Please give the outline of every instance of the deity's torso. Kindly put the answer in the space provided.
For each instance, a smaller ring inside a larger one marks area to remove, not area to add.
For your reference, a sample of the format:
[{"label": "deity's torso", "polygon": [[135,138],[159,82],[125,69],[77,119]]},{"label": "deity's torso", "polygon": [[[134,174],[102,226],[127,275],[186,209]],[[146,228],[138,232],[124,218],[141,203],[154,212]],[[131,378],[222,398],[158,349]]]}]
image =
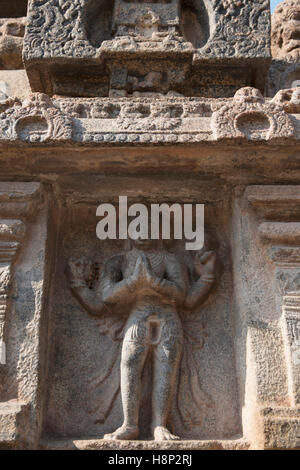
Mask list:
[{"label": "deity's torso", "polygon": [[[171,342],[173,336],[181,335],[181,323],[177,311],[176,300],[158,293],[154,290],[145,288],[137,296],[137,300],[130,313],[127,324],[125,337],[129,340],[136,340],[144,342],[147,341],[153,342],[168,338]],[[155,252],[140,250],[135,248],[126,254],[126,260],[122,275],[125,279],[133,275],[138,260],[142,255],[146,256],[151,266],[152,273],[161,280],[165,279],[171,281],[179,281],[182,285],[184,282],[184,274],[183,269],[180,263],[172,254],[162,251],[155,251]]]},{"label": "deity's torso", "polygon": [[155,251],[155,252],[139,250],[139,249],[134,248],[126,254],[126,262],[122,272],[124,279],[125,279],[132,275],[135,269],[137,261],[142,255],[145,255],[149,261],[153,274],[159,278],[163,279],[166,274],[167,268],[166,264],[167,262],[168,253],[161,251]]}]

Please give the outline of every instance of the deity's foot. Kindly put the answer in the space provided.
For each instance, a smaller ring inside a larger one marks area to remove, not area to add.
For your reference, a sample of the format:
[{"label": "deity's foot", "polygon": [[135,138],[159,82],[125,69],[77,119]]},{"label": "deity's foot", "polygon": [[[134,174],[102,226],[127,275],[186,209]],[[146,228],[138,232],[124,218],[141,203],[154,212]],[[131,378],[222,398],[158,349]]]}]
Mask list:
[{"label": "deity's foot", "polygon": [[114,432],[110,434],[106,434],[103,439],[114,440],[133,440],[137,438],[139,433],[139,429],[136,427],[132,427],[124,425],[123,425]]},{"label": "deity's foot", "polygon": [[172,434],[166,427],[160,426],[156,426],[154,429],[154,438],[156,441],[175,440],[179,440],[181,439],[177,436]]}]

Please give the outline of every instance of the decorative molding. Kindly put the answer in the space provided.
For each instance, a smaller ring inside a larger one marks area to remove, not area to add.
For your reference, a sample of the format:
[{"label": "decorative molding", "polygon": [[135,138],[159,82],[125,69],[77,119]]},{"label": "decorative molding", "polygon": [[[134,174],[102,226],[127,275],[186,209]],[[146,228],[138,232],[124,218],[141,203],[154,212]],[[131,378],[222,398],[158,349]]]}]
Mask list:
[{"label": "decorative molding", "polygon": [[[108,42],[114,43],[114,39],[103,42],[100,48],[93,47],[88,40],[84,22],[86,9],[90,0],[57,1],[53,0],[36,0],[29,3],[28,26],[26,32],[24,50],[26,60],[35,60],[39,58],[51,58],[62,57],[85,58],[98,56],[102,48],[106,46]],[[268,0],[252,0],[250,4],[244,0],[208,0],[204,3],[207,7],[213,29],[209,42],[203,49],[195,49],[195,58],[230,57],[269,57],[269,36],[270,27],[269,4]],[[140,44],[132,40],[127,42],[127,49],[135,47],[138,49]],[[160,49],[163,41],[158,41],[156,47]],[[126,51],[126,42],[123,41],[123,47]],[[153,49],[153,45],[147,49]],[[119,42],[117,37],[115,42]]]},{"label": "decorative molding", "polygon": [[26,219],[37,207],[37,202],[41,199],[40,185],[37,183],[16,183],[0,182],[0,218],[3,213],[6,215],[17,215],[21,219],[9,218],[4,218],[0,219],[0,364],[6,364],[5,324],[9,306],[10,295],[13,285],[13,269],[16,256],[22,245],[26,232]]},{"label": "decorative molding", "polygon": [[258,230],[261,237],[264,241],[275,243],[300,244],[300,222],[275,222],[267,221],[269,222],[264,222],[259,225]]},{"label": "decorative molding", "polygon": [[[284,295],[283,300],[284,328],[285,328],[287,343],[287,353],[289,357],[288,365],[289,364],[288,370],[290,378],[290,382],[292,401],[294,406],[300,405],[300,290],[298,286],[298,294],[290,295]],[[298,277],[300,277],[300,270],[298,273]]]},{"label": "decorative molding", "polygon": [[11,107],[8,107],[5,111],[0,114],[0,140],[18,140],[31,143],[37,143],[58,141],[61,142],[71,140],[72,136],[72,119],[67,116],[54,106],[52,101],[47,95],[40,93],[30,94],[30,97],[22,102],[18,100],[14,100]]},{"label": "decorative molding", "polygon": [[[294,219],[298,216],[300,220],[300,186],[249,186],[245,192],[245,197],[251,208],[256,211],[258,227],[258,233],[262,241],[269,245],[266,252],[275,265],[275,281],[276,290],[279,296],[282,313],[281,321],[282,329],[282,334],[285,350],[288,379],[289,394],[292,406],[300,405],[300,223]],[[294,221],[289,220],[291,213]]]},{"label": "decorative molding", "polygon": [[[9,99],[0,108],[0,141],[33,144],[69,143],[86,145],[90,144],[103,145],[137,145],[182,144],[215,141],[230,143],[239,143],[242,139],[255,143],[260,141],[285,145],[287,139],[300,138],[297,116],[290,116],[284,109],[284,103],[276,104],[262,97],[258,90],[246,87],[239,90],[233,99],[206,100],[199,98],[187,98],[170,96],[157,98],[150,97],[116,98],[96,98],[92,99],[74,98],[51,99],[46,95],[39,93],[33,94],[26,100]],[[293,123],[297,123],[297,131]]]},{"label": "decorative molding", "polygon": [[239,90],[235,95],[231,105],[226,105],[212,115],[211,126],[215,140],[227,140],[242,139],[258,141],[269,140],[291,139],[295,134],[295,129],[292,121],[283,108],[271,102],[266,102],[258,89],[246,87]]}]

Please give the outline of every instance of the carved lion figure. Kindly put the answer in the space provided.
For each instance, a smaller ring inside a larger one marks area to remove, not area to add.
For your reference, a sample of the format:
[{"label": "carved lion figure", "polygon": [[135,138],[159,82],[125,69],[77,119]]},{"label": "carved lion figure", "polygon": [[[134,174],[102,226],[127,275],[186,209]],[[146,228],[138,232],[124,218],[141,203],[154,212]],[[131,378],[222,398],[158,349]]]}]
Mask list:
[{"label": "carved lion figure", "polygon": [[299,59],[300,57],[300,4],[299,0],[287,0],[279,4],[272,17],[272,31],[271,35],[272,47],[272,52],[273,58],[280,59],[286,59],[287,57]]}]

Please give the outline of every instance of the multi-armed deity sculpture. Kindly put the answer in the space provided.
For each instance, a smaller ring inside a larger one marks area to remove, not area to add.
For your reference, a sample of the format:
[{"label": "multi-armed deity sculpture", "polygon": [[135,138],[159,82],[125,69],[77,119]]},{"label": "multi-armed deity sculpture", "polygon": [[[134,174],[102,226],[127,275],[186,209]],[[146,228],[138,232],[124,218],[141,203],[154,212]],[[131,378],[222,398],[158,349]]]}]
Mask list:
[{"label": "multi-armed deity sculpture", "polygon": [[123,341],[120,368],[122,402],[124,419],[123,425],[111,434],[104,436],[109,439],[136,439],[140,433],[138,425],[140,406],[142,372],[147,356],[151,354],[153,363],[152,392],[152,422],[151,427],[154,440],[171,440],[179,438],[170,432],[167,426],[171,402],[174,394],[183,351],[184,336],[183,332],[184,320],[180,317],[188,314],[188,310],[194,310],[201,305],[213,286],[216,256],[214,252],[198,253],[195,259],[193,272],[189,272],[188,268],[176,254],[167,251],[161,246],[156,248],[153,241],[135,241],[131,250],[113,256],[105,263],[98,285],[94,290],[89,288],[86,281],[90,266],[84,261],[70,261],[71,287],[75,296],[88,313],[101,316],[109,311],[111,316],[116,316],[116,325],[120,325],[117,320],[120,313],[124,326],[122,333]]}]

